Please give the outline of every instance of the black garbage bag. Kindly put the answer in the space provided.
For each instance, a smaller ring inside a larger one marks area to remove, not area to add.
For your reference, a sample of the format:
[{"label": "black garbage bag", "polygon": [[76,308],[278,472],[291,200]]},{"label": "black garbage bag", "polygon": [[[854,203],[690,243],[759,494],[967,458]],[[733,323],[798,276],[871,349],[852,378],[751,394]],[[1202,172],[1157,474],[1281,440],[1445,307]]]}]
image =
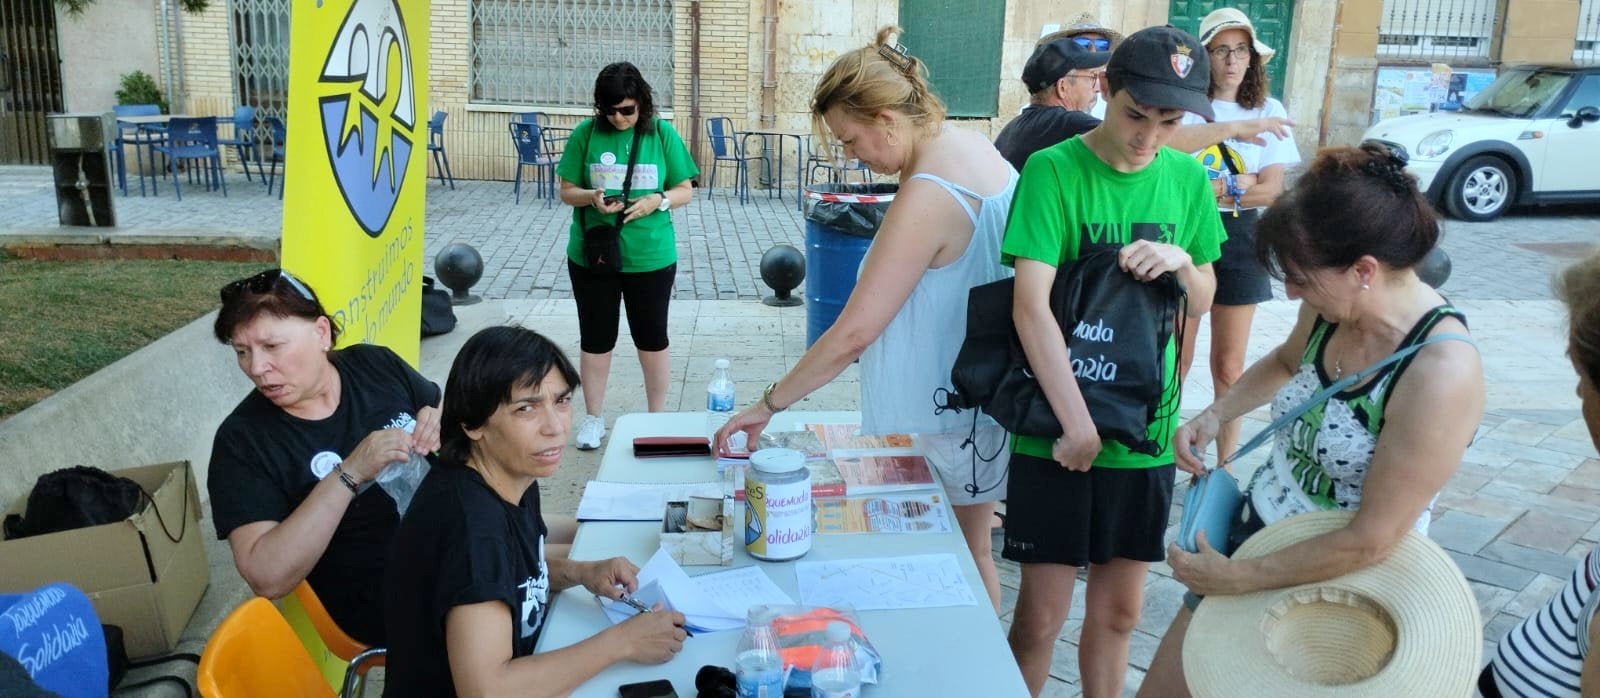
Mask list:
[{"label": "black garbage bag", "polygon": [[4,523],[4,533],[7,540],[123,521],[138,512],[146,495],[138,483],[128,478],[113,475],[98,468],[79,465],[41,475],[28,497],[24,514],[6,516]]},{"label": "black garbage bag", "polygon": [[806,187],[804,216],[807,220],[833,229],[844,234],[866,238],[874,237],[898,189],[898,183],[871,183],[863,184],[819,183]]}]

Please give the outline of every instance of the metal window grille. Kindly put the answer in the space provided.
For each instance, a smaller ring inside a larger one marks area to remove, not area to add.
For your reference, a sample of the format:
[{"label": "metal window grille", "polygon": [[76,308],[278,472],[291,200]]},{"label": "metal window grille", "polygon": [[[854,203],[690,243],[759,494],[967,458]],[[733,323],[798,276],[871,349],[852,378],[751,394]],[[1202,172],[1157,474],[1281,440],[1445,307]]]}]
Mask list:
[{"label": "metal window grille", "polygon": [[673,16],[671,0],[471,0],[471,34],[470,100],[481,103],[586,108],[592,106],[595,75],[607,64],[626,60],[636,65],[654,90],[657,110],[671,107],[673,90]]},{"label": "metal window grille", "polygon": [[49,162],[46,115],[64,111],[54,4],[45,0],[0,0],[0,163],[44,164]]},{"label": "metal window grille", "polygon": [[1600,64],[1600,0],[1581,0],[1573,58],[1575,63],[1590,65]]},{"label": "metal window grille", "polygon": [[1488,62],[1497,9],[1495,0],[1385,0],[1378,43],[1378,56],[1381,60],[1405,62],[1443,62],[1459,65]]},{"label": "metal window grille", "polygon": [[269,117],[287,120],[289,70],[290,0],[230,0],[230,34],[233,38],[231,50],[237,104],[256,107],[258,134],[265,142],[271,138],[270,130],[265,125]]}]

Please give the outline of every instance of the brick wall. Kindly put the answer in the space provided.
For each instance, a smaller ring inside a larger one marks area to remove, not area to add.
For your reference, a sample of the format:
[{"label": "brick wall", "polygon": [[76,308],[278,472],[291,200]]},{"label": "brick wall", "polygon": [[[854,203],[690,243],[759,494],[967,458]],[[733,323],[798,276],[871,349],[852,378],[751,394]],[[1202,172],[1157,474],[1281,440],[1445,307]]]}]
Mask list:
[{"label": "brick wall", "polygon": [[199,115],[215,115],[230,119],[236,105],[233,87],[227,7],[225,0],[212,0],[210,8],[198,14],[177,11],[175,2],[172,17],[178,28],[174,59],[181,72],[177,97],[181,97],[181,103],[175,99],[172,105],[173,111]]}]

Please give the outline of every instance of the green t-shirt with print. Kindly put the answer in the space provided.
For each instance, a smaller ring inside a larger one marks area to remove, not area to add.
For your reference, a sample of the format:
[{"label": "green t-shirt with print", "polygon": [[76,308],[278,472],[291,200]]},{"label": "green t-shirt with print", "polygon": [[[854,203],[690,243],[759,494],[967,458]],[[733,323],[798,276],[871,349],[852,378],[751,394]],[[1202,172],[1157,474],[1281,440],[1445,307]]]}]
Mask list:
[{"label": "green t-shirt with print", "polygon": [[[1028,159],[1016,189],[1002,247],[1002,262],[1009,265],[1018,257],[1040,261],[1058,267],[1076,261],[1084,249],[1101,246],[1120,247],[1138,239],[1173,244],[1187,251],[1197,267],[1220,258],[1220,246],[1225,236],[1204,167],[1191,156],[1163,147],[1152,162],[1139,172],[1121,173],[1102,162],[1077,136],[1056,145],[1039,151]],[[1135,453],[1116,441],[1104,441],[1094,466],[1117,468],[1149,468],[1173,463],[1170,443],[1178,423],[1177,409],[1158,411],[1157,420],[1150,425],[1149,437],[1163,446],[1157,457]],[[1052,458],[1052,439],[1015,435],[1012,451],[1046,459]],[[1177,405],[1180,386],[1170,380],[1162,396],[1162,405]],[[1170,340],[1163,356],[1168,376],[1176,360],[1176,346]]]},{"label": "green t-shirt with print", "polygon": [[[594,119],[589,119],[575,127],[557,166],[557,176],[584,188],[604,188],[607,195],[620,195],[634,136],[633,128],[622,132],[594,128]],[[699,171],[682,139],[669,122],[656,118],[655,129],[642,133],[629,196],[631,200],[662,192],[698,175]],[[676,262],[676,246],[670,213],[655,211],[623,226],[619,244],[624,272],[645,272],[658,270]],[[589,205],[574,208],[567,250],[568,259],[579,265],[583,264],[582,242],[584,228],[615,220],[614,216],[601,213]]]}]

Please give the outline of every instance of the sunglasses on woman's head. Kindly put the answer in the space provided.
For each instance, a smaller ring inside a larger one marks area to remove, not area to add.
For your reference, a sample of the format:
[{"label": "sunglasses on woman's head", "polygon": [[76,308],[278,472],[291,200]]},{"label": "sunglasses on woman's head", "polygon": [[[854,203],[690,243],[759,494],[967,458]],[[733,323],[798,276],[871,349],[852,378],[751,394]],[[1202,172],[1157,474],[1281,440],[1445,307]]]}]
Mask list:
[{"label": "sunglasses on woman's head", "polygon": [[303,283],[287,271],[280,268],[275,268],[263,271],[253,276],[231,282],[223,286],[220,291],[220,299],[225,304],[232,302],[242,293],[246,291],[256,294],[270,293],[278,280],[283,279],[298,295],[307,300],[314,301],[312,294]]},{"label": "sunglasses on woman's head", "polygon": [[637,105],[622,105],[624,106],[598,107],[601,114],[608,117],[615,115],[619,115],[627,117],[634,115],[637,109]]},{"label": "sunglasses on woman's head", "polygon": [[1110,40],[1106,38],[1091,38],[1079,36],[1081,37],[1073,37],[1073,41],[1082,48],[1097,52],[1102,52],[1110,50]]}]

